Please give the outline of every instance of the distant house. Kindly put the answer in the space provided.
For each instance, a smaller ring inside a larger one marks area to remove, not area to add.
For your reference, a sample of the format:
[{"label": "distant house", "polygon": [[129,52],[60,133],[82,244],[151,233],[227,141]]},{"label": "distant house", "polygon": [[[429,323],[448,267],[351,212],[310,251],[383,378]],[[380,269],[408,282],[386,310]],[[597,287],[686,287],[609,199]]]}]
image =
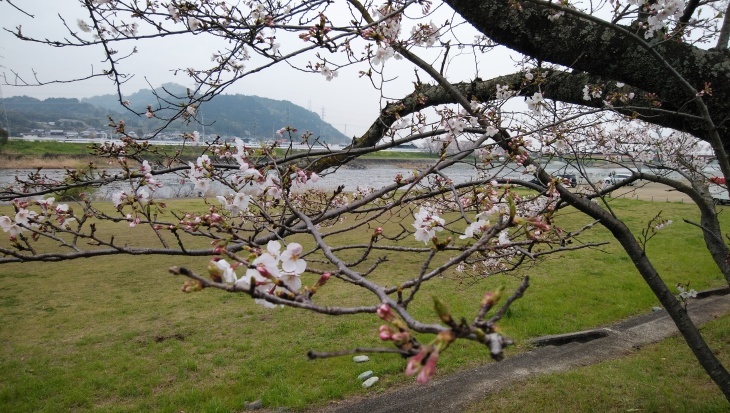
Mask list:
[{"label": "distant house", "polygon": [[398,149],[411,150],[418,150],[421,148],[419,148],[415,145],[412,143],[407,143],[396,146]]},{"label": "distant house", "polygon": [[64,130],[53,129],[49,131],[49,135],[54,136],[63,136],[65,135]]}]

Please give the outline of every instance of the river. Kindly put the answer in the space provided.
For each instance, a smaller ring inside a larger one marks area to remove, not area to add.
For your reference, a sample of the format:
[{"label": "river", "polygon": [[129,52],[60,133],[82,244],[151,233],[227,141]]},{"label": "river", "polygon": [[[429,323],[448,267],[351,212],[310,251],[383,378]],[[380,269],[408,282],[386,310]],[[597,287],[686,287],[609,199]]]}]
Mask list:
[{"label": "river", "polygon": [[[429,163],[421,161],[412,163],[409,168],[404,165],[410,161],[405,160],[401,162],[394,162],[380,163],[376,161],[360,162],[358,168],[343,167],[332,173],[324,174],[316,184],[307,184],[301,188],[333,189],[340,185],[344,185],[344,190],[348,192],[354,191],[359,187],[380,188],[393,183],[399,173],[405,178],[410,177],[415,169],[423,170],[429,167]],[[497,174],[501,178],[507,178],[528,180],[533,179],[531,175],[522,173],[515,165],[492,169],[480,175],[473,166],[465,164],[457,164],[444,171],[444,175],[455,183],[464,183],[477,178]],[[155,191],[154,198],[170,198],[195,196],[192,183],[187,179],[182,179],[177,175],[155,177],[164,186]],[[563,174],[570,173],[578,175],[578,184],[585,183],[586,177],[593,182],[599,182],[606,177],[613,171],[621,171],[616,169],[593,167],[585,169],[585,175],[581,176],[576,169],[559,162],[547,164],[546,170],[551,173]],[[4,187],[13,183],[15,176],[27,176],[36,169],[0,169],[0,186]],[[111,199],[111,195],[121,189],[128,189],[128,183],[116,183],[96,190],[95,197],[99,199]],[[45,170],[46,175],[52,178],[57,179],[63,176],[64,170],[60,169]],[[213,185],[208,196],[218,195],[226,191],[222,185]],[[118,171],[111,169],[108,173],[113,174]]]}]

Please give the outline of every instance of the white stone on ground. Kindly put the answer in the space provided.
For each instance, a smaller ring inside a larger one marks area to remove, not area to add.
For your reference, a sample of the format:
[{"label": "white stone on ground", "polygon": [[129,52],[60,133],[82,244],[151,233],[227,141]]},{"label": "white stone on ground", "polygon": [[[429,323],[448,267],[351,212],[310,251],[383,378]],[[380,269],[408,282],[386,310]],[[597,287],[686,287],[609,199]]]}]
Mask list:
[{"label": "white stone on ground", "polygon": [[361,381],[368,379],[373,376],[373,371],[369,371],[371,370],[361,373],[357,378]]},{"label": "white stone on ground", "polygon": [[362,385],[363,388],[368,388],[374,385],[379,379],[377,376],[373,376],[375,377],[371,377],[363,382]]}]

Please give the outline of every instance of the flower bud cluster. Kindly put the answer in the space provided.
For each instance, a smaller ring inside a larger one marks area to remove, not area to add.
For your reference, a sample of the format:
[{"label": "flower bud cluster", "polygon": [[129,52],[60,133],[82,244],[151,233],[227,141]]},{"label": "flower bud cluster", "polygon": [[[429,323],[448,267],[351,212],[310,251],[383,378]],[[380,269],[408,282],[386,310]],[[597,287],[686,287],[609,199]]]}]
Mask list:
[{"label": "flower bud cluster", "polygon": [[436,366],[441,352],[445,350],[456,338],[456,334],[451,330],[440,332],[433,342],[427,345],[422,345],[417,354],[409,358],[406,368],[405,374],[409,376],[418,373],[417,380],[418,384],[426,384],[434,375],[436,370]]},{"label": "flower bud cluster", "polygon": [[409,350],[414,347],[415,342],[407,326],[395,313],[388,304],[383,303],[376,311],[377,315],[390,325],[381,325],[379,328],[379,338],[384,341],[393,341],[395,346],[403,350]]},{"label": "flower bud cluster", "polygon": [[22,233],[31,229],[35,231],[52,231],[59,228],[70,229],[70,224],[76,220],[70,207],[66,204],[59,204],[54,207],[55,198],[49,197],[50,198],[35,200],[21,200],[17,199],[13,201],[13,206],[16,212],[14,216],[0,215],[0,227],[5,233],[9,233],[11,240],[15,240]]},{"label": "flower bud cluster", "polygon": [[419,211],[414,215],[415,221],[413,225],[416,229],[414,236],[417,241],[423,241],[427,246],[436,235],[436,233],[444,230],[445,220],[442,218],[433,210],[429,206],[425,205],[420,207]]},{"label": "flower bud cluster", "polygon": [[[244,291],[256,290],[259,295],[269,295],[287,299],[295,299],[302,286],[300,276],[306,269],[308,263],[301,257],[303,250],[301,245],[293,242],[288,244],[286,248],[282,253],[280,241],[271,241],[267,244],[266,251],[254,251],[246,264],[245,275],[239,278],[235,270],[244,264],[238,263],[232,265],[220,257],[214,257],[209,264],[208,273],[213,281],[231,284]],[[263,298],[256,298],[255,302],[267,308],[273,308],[277,306]],[[315,286],[320,288],[327,280],[330,275],[322,275]]]}]

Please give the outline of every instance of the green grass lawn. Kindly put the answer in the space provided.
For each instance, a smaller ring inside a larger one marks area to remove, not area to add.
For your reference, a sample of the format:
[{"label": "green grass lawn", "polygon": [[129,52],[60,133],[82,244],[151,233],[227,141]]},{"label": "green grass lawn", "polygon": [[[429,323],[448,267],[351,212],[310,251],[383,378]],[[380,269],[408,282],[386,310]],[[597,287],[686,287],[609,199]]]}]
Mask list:
[{"label": "green grass lawn", "polygon": [[[86,143],[67,142],[59,141],[38,141],[16,140],[9,140],[8,143],[0,148],[0,154],[17,158],[30,157],[58,157],[62,156],[79,157],[83,157],[92,154],[92,144]],[[197,156],[202,149],[201,147],[193,147],[187,146],[182,155],[188,157]],[[157,146],[162,151],[171,154],[182,147],[174,146]]]},{"label": "green grass lawn", "polygon": [[[92,158],[92,151],[91,144],[59,141],[41,141],[9,140],[7,144],[0,147],[0,157],[21,161],[31,160],[33,167],[48,166],[42,161],[53,158],[68,157],[76,159],[98,161],[100,158]],[[153,145],[159,153],[147,154],[150,161],[161,161],[165,155],[174,156],[177,150],[183,149],[179,156],[181,160],[186,161],[195,160],[202,152],[205,147],[189,146],[183,148],[179,146]],[[406,161],[413,160],[436,159],[438,155],[421,152],[393,152],[381,151],[376,153],[362,155],[362,158],[374,160],[401,160]],[[288,151],[278,147],[274,152],[281,157]],[[303,152],[300,148],[293,152]],[[251,147],[256,148],[257,144]]]},{"label": "green grass lawn", "polygon": [[[496,411],[505,413],[538,412],[656,412],[719,413],[728,411],[728,403],[698,363],[681,337],[672,337],[661,342],[646,346],[623,358],[576,369],[566,372],[539,376],[518,382],[501,391],[489,396],[465,409],[465,413]],[[701,331],[725,366],[730,362],[730,315],[726,315],[702,327]]]},{"label": "green grass lawn", "polygon": [[0,148],[0,153],[7,155],[30,156],[79,156],[89,154],[89,144],[81,143],[72,143],[56,141],[38,141],[16,140],[10,140]]},{"label": "green grass lawn", "polygon": [[[166,272],[171,265],[184,265],[203,273],[207,257],[116,256],[54,263],[9,264],[0,266],[0,346],[0,411],[17,412],[91,411],[118,412],[227,412],[244,410],[245,402],[262,399],[265,407],[299,410],[354,395],[375,392],[414,380],[402,374],[406,362],[397,356],[376,354],[364,365],[354,364],[350,357],[311,361],[306,358],[306,350],[333,350],[380,346],[376,331],[381,322],[375,315],[331,317],[288,309],[266,310],[243,296],[214,291],[186,294],[179,291],[184,280]],[[555,256],[520,273],[473,280],[452,272],[425,286],[411,311],[424,322],[436,322],[429,296],[436,294],[450,304],[453,316],[473,317],[483,293],[500,285],[517,286],[521,275],[530,274],[533,282],[524,299],[516,302],[501,324],[504,333],[519,342],[507,354],[526,350],[522,342],[531,337],[573,331],[603,325],[624,317],[649,311],[658,302],[614,241],[609,246]],[[603,398],[623,412],[635,407],[647,411],[684,410],[682,397],[659,403],[663,393],[680,386],[714,400],[723,397],[684,349],[684,344],[673,339],[644,351],[649,355],[639,361],[619,361],[596,373],[573,372],[539,379],[540,395],[523,404],[509,402],[514,390],[487,400],[475,410],[539,411],[557,411],[568,389],[580,389],[587,401],[598,399],[615,375],[622,385]],[[696,290],[723,285],[724,279],[714,265],[696,227],[682,223],[682,217],[696,221],[698,214],[691,205],[642,202],[618,199],[612,205],[636,232],[662,208],[662,216],[676,222],[656,236],[647,251],[668,285],[689,281]],[[490,361],[487,349],[470,342],[457,342],[440,356],[438,375]],[[421,265],[421,256],[389,252],[387,265],[374,278],[394,283],[413,275]],[[314,298],[322,302],[373,303],[374,298],[333,279]],[[710,344],[728,361],[727,323],[707,327]],[[671,362],[660,357],[681,359],[688,366],[671,369],[654,391],[646,383],[646,374],[663,371]],[[566,210],[559,215],[558,224],[572,229],[588,221],[582,215]],[[371,369],[382,379],[373,389],[363,390],[355,376]],[[119,239],[148,242],[142,235],[121,224]],[[367,242],[371,233],[362,230],[332,243]],[[598,227],[584,241],[611,240],[608,232]],[[199,201],[171,201],[171,208],[200,208]],[[632,402],[653,391],[645,405]],[[639,373],[631,373],[624,362],[640,366]],[[724,228],[730,229],[727,214],[722,214]],[[316,276],[304,276],[305,284],[312,284]],[[580,402],[572,411],[582,411]],[[624,396],[629,402],[614,401]],[[0,245],[8,246],[4,236]]]}]

